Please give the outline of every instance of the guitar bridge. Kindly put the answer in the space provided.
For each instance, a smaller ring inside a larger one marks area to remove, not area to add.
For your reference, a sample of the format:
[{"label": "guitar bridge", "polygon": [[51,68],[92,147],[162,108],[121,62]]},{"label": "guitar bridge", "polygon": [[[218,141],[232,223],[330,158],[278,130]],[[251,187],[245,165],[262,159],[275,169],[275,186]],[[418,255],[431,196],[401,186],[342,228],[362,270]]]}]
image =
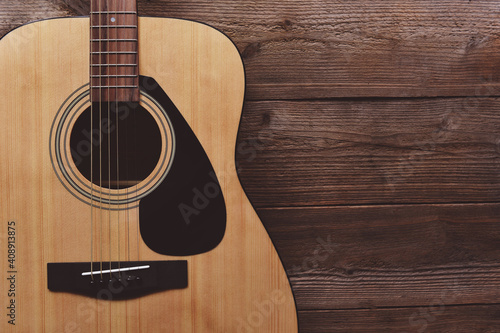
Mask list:
[{"label": "guitar bridge", "polygon": [[168,290],[186,288],[188,284],[187,261],[180,260],[178,261],[150,261],[118,262],[104,262],[94,262],[91,269],[91,262],[65,263],[47,263],[48,290],[55,292],[66,292],[104,300],[120,300],[137,298],[150,294]]}]

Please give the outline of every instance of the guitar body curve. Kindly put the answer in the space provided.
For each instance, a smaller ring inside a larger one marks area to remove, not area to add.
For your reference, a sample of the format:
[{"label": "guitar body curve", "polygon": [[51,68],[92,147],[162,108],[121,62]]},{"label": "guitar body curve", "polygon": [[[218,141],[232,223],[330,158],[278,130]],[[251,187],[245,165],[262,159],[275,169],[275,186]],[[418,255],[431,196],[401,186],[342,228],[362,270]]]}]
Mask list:
[{"label": "guitar body curve", "polygon": [[[235,167],[235,147],[244,96],[244,68],[236,47],[226,36],[209,26],[185,20],[141,17],[139,21],[139,54],[141,75],[153,78],[180,112],[203,148],[215,173],[225,201],[226,223],[222,240],[212,249],[196,255],[170,256],[155,252],[144,242],[140,234],[140,204],[128,209],[100,213],[103,221],[127,221],[128,227],[114,223],[95,226],[110,243],[91,243],[90,205],[68,190],[66,181],[57,176],[52,158],[51,130],[61,107],[76,90],[89,83],[89,18],[71,18],[47,20],[25,25],[11,32],[0,41],[0,95],[2,103],[0,114],[0,215],[2,252],[0,258],[2,272],[0,300],[6,314],[0,323],[0,332],[297,332],[297,318],[294,300],[286,273],[267,233],[241,187]],[[187,287],[152,293],[139,297],[121,300],[97,299],[67,292],[55,292],[48,289],[47,263],[89,262],[90,255],[104,262],[117,257],[134,261],[185,261],[187,265]],[[135,230],[127,248],[118,239],[127,239],[126,233]]]}]

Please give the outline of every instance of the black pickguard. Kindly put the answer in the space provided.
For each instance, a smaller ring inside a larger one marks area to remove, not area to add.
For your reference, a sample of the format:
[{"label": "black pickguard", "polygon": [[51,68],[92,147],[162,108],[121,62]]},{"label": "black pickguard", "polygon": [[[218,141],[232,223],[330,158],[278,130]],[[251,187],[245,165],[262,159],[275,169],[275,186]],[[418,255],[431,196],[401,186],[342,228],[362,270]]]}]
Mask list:
[{"label": "black pickguard", "polygon": [[167,113],[172,123],[174,129],[176,142],[174,161],[167,176],[156,190],[140,201],[139,210],[140,232],[145,243],[152,250],[163,255],[183,256],[199,254],[212,250],[220,243],[224,236],[226,227],[226,206],[221,188],[214,170],[205,151],[186,121],[170,99],[153,78],[141,76],[140,81],[141,88],[159,102]]}]

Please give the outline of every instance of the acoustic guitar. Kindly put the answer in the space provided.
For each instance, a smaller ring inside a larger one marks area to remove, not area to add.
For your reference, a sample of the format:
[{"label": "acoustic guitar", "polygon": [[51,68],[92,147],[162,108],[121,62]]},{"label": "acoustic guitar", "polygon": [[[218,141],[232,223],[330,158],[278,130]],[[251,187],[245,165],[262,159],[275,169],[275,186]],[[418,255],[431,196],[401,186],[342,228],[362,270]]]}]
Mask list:
[{"label": "acoustic guitar", "polygon": [[297,318],[295,305],[288,279],[270,238],[241,187],[235,165],[235,148],[244,95],[244,68],[237,48],[224,34],[204,24],[180,19],[137,17],[136,0],[91,0],[90,17],[43,20],[17,28],[0,40],[0,152],[1,281],[2,332],[297,332]]}]

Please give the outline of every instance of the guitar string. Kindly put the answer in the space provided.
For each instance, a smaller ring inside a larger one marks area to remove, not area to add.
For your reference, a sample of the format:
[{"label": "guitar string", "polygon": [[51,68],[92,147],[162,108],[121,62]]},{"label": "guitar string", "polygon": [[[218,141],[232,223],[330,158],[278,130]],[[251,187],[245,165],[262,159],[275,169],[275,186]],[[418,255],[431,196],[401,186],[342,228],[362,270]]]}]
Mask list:
[{"label": "guitar string", "polygon": [[[133,39],[135,39],[137,47],[136,52],[133,56],[135,59],[136,68],[135,72],[134,85],[135,87],[135,82],[137,82],[137,88],[133,88],[138,90],[138,73],[139,69],[138,65],[139,63],[138,59],[139,55],[138,51],[138,38],[139,40],[138,31],[138,24],[137,7],[137,3],[132,10],[132,12],[135,12],[134,19],[134,24],[137,28],[134,31]],[[137,261],[140,261],[139,244],[139,210],[135,208],[136,237]],[[140,181],[138,175],[138,169],[137,164],[135,168],[136,176],[135,192],[138,193],[138,189]],[[135,151],[137,151],[137,122],[134,122],[134,132]],[[140,104],[140,94],[139,96],[138,107]]]},{"label": "guitar string", "polygon": [[[139,210],[135,208],[135,212],[136,234],[136,239],[137,257],[137,261],[140,261],[139,248]],[[138,190],[139,180],[138,173],[138,169],[137,162],[135,162],[135,191],[137,194]],[[137,151],[137,123],[138,122],[134,121],[134,151]],[[136,117],[136,113],[134,111],[134,117]],[[134,161],[138,160],[135,157]],[[136,59],[136,63],[138,63],[137,58]]]},{"label": "guitar string", "polygon": [[[127,260],[129,261],[131,260],[130,253],[130,220],[129,201],[128,203],[129,195],[129,187],[127,183],[125,194],[126,192],[126,208],[125,206],[126,212],[126,217],[127,239]],[[129,182],[130,180],[130,168],[129,164],[131,163],[126,163],[126,178]],[[129,127],[130,121],[127,122],[126,133],[126,137],[128,137],[130,128]],[[126,144],[126,151],[128,152],[130,147],[129,146],[129,142],[127,139]],[[130,117],[130,103],[127,110],[128,112],[128,117]],[[123,12],[126,12],[127,6],[123,6]],[[125,19],[126,15],[127,14],[122,14]]]},{"label": "guitar string", "polygon": [[101,281],[103,281],[103,244],[102,240],[103,234],[102,199],[102,190],[103,186],[102,181],[102,124],[102,105],[101,101],[102,95],[102,56],[102,34],[101,30],[102,24],[101,11],[102,13],[101,5],[102,1],[99,1],[99,29],[98,27],[99,35],[99,67],[101,78],[100,76],[99,93],[99,152],[99,175],[100,179],[99,184],[99,198],[100,232],[100,271]]},{"label": "guitar string", "polygon": [[[130,229],[129,210],[129,205],[128,201],[129,195],[129,191],[128,184],[125,184],[125,213],[126,227],[126,239],[124,243],[126,242],[126,248],[127,254],[125,254],[126,258],[126,261],[130,261],[130,248],[129,233]],[[129,161],[128,152],[129,150],[128,139],[121,143],[125,145],[125,159],[126,163],[125,164],[125,178],[127,182],[130,181],[129,176]],[[128,126],[129,122],[126,122],[126,125],[124,129],[125,133],[125,137],[128,138],[129,132]],[[127,7],[125,3],[121,3],[120,10],[125,13]],[[128,118],[130,110],[130,105],[127,105],[127,108],[123,110]],[[122,13],[122,18],[125,19],[126,15]],[[122,70],[122,72],[126,73],[126,70]]]},{"label": "guitar string", "polygon": [[[136,232],[137,254],[137,261],[140,261],[139,244],[139,211],[140,210],[136,209]],[[137,77],[136,75],[137,88],[135,89],[139,89],[138,77],[139,69],[138,64],[139,66],[139,58],[138,47],[137,48],[137,53],[135,54],[136,72]],[[134,39],[138,41],[139,38],[138,33],[138,17],[136,13],[134,16],[135,25],[137,28],[133,31],[135,31],[134,35]],[[136,193],[137,193],[139,185],[139,181],[136,184]],[[137,13],[137,4],[133,10],[133,11]],[[139,102],[137,103],[140,103],[140,93],[139,96]],[[136,136],[135,135],[137,141],[137,134]],[[136,42],[137,44],[138,45],[138,42]]]},{"label": "guitar string", "polygon": [[[126,202],[125,206],[126,212],[126,219],[127,239],[127,261],[130,261],[130,224],[129,205],[128,201],[129,195],[129,190],[128,183],[125,190],[125,202]],[[126,179],[129,180],[129,163],[126,163]],[[128,125],[125,130],[126,131],[126,135],[124,136],[128,137],[128,129],[129,131]],[[128,151],[128,141],[125,142],[126,146],[126,150]]]},{"label": "guitar string", "polygon": [[109,269],[110,281],[112,277],[112,250],[111,215],[111,139],[110,141],[111,135],[110,127],[111,97],[111,80],[109,75],[110,63],[110,28],[110,17],[109,13],[110,11],[109,0],[107,0],[106,5],[106,9],[107,13],[106,16],[106,33],[107,45],[106,49],[107,55],[107,69],[106,73],[107,77],[107,138],[108,157],[107,159],[108,175],[108,227],[109,241],[108,245],[109,249]]},{"label": "guitar string", "polygon": [[[91,137],[90,160],[91,158],[90,165],[91,190],[90,211],[91,228],[90,253],[90,264],[91,280],[94,281],[93,266],[93,231],[94,227],[93,210],[93,155],[93,90],[92,86],[93,76],[93,68],[94,67],[90,66],[90,114],[91,112],[90,119]],[[91,0],[90,7],[90,57],[90,64],[94,63],[93,62],[93,41],[94,37],[93,28],[93,0]]]},{"label": "guitar string", "polygon": [[[137,193],[139,180],[138,174],[137,158],[132,159],[134,160],[133,166],[131,171],[131,175],[133,178],[132,191],[136,191],[134,192]],[[135,108],[133,111],[134,122],[133,120],[133,135],[132,135],[134,139],[132,151],[137,152],[137,111]],[[139,219],[134,216],[130,217],[130,210],[127,210],[127,216],[130,223],[130,220],[138,226],[139,224]],[[139,253],[139,242],[136,242],[137,253]],[[130,234],[129,235],[129,258],[130,256]],[[131,8],[131,11],[134,12],[138,9],[135,8]],[[137,39],[137,37],[133,34],[132,39]],[[127,6],[123,12],[127,12],[128,7]],[[136,52],[132,57],[138,57]],[[137,261],[139,261],[139,256],[137,256]],[[137,65],[137,58],[136,59],[135,64]],[[122,14],[125,16],[127,14]],[[137,211],[137,209],[134,210]],[[129,228],[129,234],[130,230]]]},{"label": "guitar string", "polygon": [[[128,184],[125,184],[125,207],[126,215],[125,213],[126,225],[126,249],[127,253],[126,256],[128,261],[130,261],[130,224],[129,201],[128,203],[129,195],[129,188]],[[127,7],[125,3],[120,3],[123,5],[119,8],[123,12],[122,16],[124,24],[126,24],[125,20],[127,16],[126,16],[125,12]],[[125,174],[126,172],[125,178],[130,182],[129,163],[126,163],[125,166],[126,167]],[[125,112],[128,112],[127,117],[130,116],[130,108],[131,104],[128,102],[127,108]],[[129,141],[125,141],[125,151],[129,151],[128,142]],[[125,128],[125,137],[128,137],[128,131],[129,129],[127,125]],[[128,155],[126,158],[128,159]]]},{"label": "guitar string", "polygon": [[[121,187],[120,188],[119,161],[119,128],[118,105],[118,77],[119,79],[118,70],[118,62],[119,54],[118,56],[120,42],[115,42],[116,52],[115,72],[116,76],[115,101],[114,99],[115,107],[115,112],[116,134],[116,163],[117,185],[117,190],[120,191]],[[121,278],[120,241],[120,204],[118,204],[117,215],[117,230],[118,238],[117,236],[118,258],[118,275],[120,280]],[[115,12],[113,16],[115,19],[115,24],[118,26],[119,22],[118,18],[119,14],[118,13],[121,2],[118,2],[115,6]],[[119,39],[118,28],[117,26],[115,29],[115,34],[114,38],[118,41]]]}]

